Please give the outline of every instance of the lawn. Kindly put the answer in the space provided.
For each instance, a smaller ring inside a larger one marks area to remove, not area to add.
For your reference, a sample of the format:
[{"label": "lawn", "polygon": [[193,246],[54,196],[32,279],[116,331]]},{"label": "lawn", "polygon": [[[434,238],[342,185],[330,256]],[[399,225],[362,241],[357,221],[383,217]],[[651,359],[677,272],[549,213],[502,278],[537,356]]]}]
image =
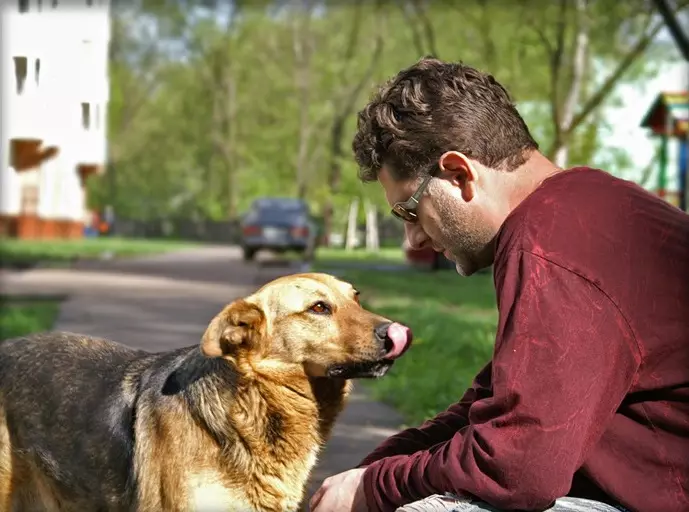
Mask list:
[{"label": "lawn", "polygon": [[[362,301],[367,308],[412,327],[414,343],[410,351],[401,358],[384,378],[367,383],[374,397],[392,405],[403,414],[408,424],[415,425],[443,410],[460,398],[477,373],[489,360],[492,354],[497,318],[492,273],[484,273],[465,278],[452,271],[427,272],[407,270],[392,272],[385,272],[360,269],[346,269],[337,275],[354,284],[362,293]],[[328,261],[319,261],[323,271],[328,271]]]},{"label": "lawn", "polygon": [[162,240],[128,239],[116,237],[71,240],[22,240],[6,238],[0,239],[0,263],[5,266],[16,264],[32,265],[38,262],[54,264],[67,263],[76,259],[93,259],[98,258],[105,254],[109,254],[114,257],[123,257],[159,253],[193,246],[193,242],[185,242]]},{"label": "lawn", "polygon": [[373,252],[360,249],[349,251],[337,248],[319,247],[316,253],[316,260],[329,266],[344,263],[374,263],[378,264],[399,263],[404,263],[404,253],[401,248],[394,247],[390,248],[382,248],[377,252]]},{"label": "lawn", "polygon": [[59,301],[48,299],[21,299],[6,297],[0,297],[0,341],[10,338],[48,330],[52,328],[59,312]]}]

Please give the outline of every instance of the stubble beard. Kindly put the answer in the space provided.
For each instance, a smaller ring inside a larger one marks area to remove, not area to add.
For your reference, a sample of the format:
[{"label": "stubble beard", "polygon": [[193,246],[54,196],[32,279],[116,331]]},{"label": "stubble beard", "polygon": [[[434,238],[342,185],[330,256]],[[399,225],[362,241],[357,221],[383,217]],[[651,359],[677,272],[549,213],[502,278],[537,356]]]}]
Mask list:
[{"label": "stubble beard", "polygon": [[487,235],[481,227],[478,220],[466,212],[452,211],[444,206],[440,206],[439,210],[443,219],[451,220],[451,222],[446,222],[440,227],[444,245],[455,264],[457,273],[463,277],[467,277],[475,273],[482,266],[478,260],[479,255],[483,253],[488,239]]}]

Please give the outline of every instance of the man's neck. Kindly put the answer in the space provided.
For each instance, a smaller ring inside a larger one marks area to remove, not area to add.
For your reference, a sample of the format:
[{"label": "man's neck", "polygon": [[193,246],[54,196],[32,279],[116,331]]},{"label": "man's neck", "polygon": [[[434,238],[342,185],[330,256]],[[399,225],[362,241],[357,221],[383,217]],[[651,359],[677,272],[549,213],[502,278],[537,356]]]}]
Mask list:
[{"label": "man's neck", "polygon": [[563,171],[539,152],[534,152],[524,164],[515,170],[505,174],[507,191],[508,214],[512,211],[525,199],[533,192],[548,178]]}]

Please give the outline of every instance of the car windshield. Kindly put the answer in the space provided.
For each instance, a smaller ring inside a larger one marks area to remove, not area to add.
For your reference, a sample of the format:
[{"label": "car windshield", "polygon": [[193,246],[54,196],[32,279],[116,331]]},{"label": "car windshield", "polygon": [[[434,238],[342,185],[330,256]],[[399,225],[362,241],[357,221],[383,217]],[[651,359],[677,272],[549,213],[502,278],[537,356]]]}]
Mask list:
[{"label": "car windshield", "polygon": [[284,198],[263,198],[255,201],[254,208],[258,210],[269,210],[292,211],[303,211],[307,208],[304,202],[296,199]]},{"label": "car windshield", "polygon": [[290,223],[297,222],[303,222],[307,215],[307,207],[303,202],[295,200],[283,199],[262,199],[256,201],[247,217],[247,221],[252,222],[286,222]]}]

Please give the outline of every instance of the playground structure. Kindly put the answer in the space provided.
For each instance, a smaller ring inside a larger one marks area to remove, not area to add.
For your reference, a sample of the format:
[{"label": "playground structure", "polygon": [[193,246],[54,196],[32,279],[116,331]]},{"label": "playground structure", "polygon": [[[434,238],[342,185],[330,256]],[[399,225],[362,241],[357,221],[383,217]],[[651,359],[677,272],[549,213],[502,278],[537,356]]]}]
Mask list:
[{"label": "playground structure", "polygon": [[684,211],[687,211],[687,169],[689,165],[689,90],[680,92],[663,92],[658,95],[642,120],[641,127],[650,129],[652,133],[660,138],[660,142],[656,191],[659,197],[668,199],[668,181],[671,140],[677,140],[678,158],[678,170],[679,186],[677,206]]}]

